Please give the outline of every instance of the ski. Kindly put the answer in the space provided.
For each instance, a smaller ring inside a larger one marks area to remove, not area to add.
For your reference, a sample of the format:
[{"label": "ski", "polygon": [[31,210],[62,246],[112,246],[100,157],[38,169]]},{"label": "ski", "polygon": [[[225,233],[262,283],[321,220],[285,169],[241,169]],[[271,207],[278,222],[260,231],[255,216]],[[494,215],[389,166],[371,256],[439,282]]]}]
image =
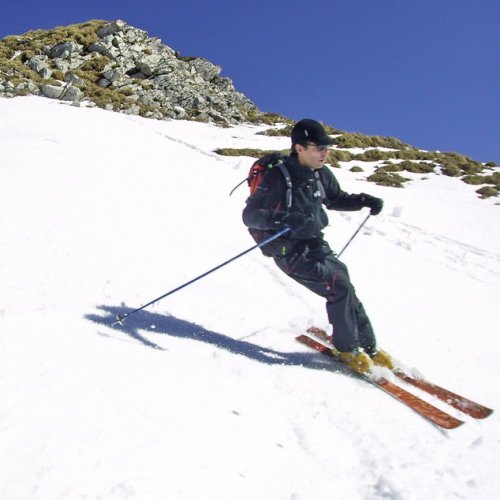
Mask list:
[{"label": "ski", "polygon": [[[397,368],[392,371],[396,376],[405,382],[418,388],[436,397],[440,400],[448,404],[454,408],[476,419],[482,419],[487,417],[493,413],[493,410],[467,398],[419,377],[416,377],[407,373],[400,368]],[[321,340],[330,344],[332,340],[325,330],[317,327],[311,327],[306,331]]]},{"label": "ski", "polygon": [[[464,423],[464,422],[443,411],[384,378],[372,379],[367,376],[356,374],[368,382],[376,386],[410,408],[418,414],[437,426],[448,430],[457,428]],[[301,335],[295,338],[303,344],[334,359],[339,359],[330,348],[318,341],[306,335]]]}]

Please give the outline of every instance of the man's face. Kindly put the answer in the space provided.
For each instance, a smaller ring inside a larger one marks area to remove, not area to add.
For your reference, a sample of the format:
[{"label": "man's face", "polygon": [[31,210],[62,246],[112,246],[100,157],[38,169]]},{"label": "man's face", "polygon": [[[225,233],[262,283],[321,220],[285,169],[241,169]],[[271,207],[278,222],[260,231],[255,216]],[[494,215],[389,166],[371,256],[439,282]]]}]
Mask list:
[{"label": "man's face", "polygon": [[295,147],[298,157],[298,162],[303,166],[315,170],[320,168],[323,166],[329,150],[328,146],[319,146],[312,143],[309,143],[305,146],[298,144]]}]

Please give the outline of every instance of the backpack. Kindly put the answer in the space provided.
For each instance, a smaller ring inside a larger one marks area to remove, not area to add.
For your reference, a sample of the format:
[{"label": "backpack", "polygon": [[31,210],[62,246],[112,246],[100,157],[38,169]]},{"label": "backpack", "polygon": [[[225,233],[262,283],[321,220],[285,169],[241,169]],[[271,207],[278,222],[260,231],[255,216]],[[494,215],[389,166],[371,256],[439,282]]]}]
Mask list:
[{"label": "backpack", "polygon": [[[288,212],[292,205],[292,184],[291,177],[285,165],[286,156],[278,152],[265,155],[254,162],[249,171],[248,176],[231,191],[230,195],[241,185],[246,182],[250,191],[250,197],[256,192],[262,181],[267,173],[274,168],[279,168],[284,178],[287,188],[285,196],[285,210]],[[263,254],[268,257],[288,254],[290,243],[286,242],[283,238],[279,238],[271,242],[260,248]],[[248,228],[249,232],[258,245],[265,239],[269,237],[268,232],[252,228]]]},{"label": "backpack", "polygon": [[283,174],[287,188],[285,204],[287,212],[292,205],[292,184],[290,175],[284,163],[286,156],[278,152],[265,155],[254,162],[249,171],[248,177],[232,189],[229,196],[241,185],[245,182],[248,184],[251,196],[256,192],[264,177],[267,172],[274,168],[279,168]]}]

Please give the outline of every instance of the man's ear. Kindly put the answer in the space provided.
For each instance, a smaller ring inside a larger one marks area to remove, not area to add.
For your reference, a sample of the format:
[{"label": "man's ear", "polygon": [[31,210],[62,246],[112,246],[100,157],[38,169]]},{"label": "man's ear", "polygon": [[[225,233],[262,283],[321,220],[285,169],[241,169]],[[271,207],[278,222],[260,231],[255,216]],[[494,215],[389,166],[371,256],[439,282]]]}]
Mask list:
[{"label": "man's ear", "polygon": [[295,150],[297,154],[300,153],[302,153],[305,149],[305,147],[303,145],[299,144],[295,144]]}]

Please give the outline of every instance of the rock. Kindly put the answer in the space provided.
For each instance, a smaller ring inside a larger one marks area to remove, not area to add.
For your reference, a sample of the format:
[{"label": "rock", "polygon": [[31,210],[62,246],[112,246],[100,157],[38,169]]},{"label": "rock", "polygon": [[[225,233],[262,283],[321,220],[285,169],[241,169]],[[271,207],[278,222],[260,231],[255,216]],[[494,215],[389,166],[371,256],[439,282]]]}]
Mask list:
[{"label": "rock", "polygon": [[84,80],[75,74],[71,72],[69,72],[65,74],[65,82],[69,83],[73,85],[79,86],[84,84]]},{"label": "rock", "polygon": [[117,20],[113,22],[104,27],[99,30],[98,29],[97,35],[101,38],[112,35],[119,31],[123,29],[127,26],[126,22],[121,20]]},{"label": "rock", "polygon": [[185,109],[179,106],[174,106],[174,111],[178,119],[184,119],[188,117],[187,113]]},{"label": "rock", "polygon": [[65,88],[58,86],[46,84],[41,87],[41,90],[44,96],[54,99],[59,99],[63,93]]},{"label": "rock", "polygon": [[26,62],[26,65],[31,69],[36,72],[40,74],[43,70],[45,70],[49,68],[49,60],[48,56],[44,55],[37,55],[35,56],[34,56]]},{"label": "rock", "polygon": [[23,82],[17,85],[14,90],[15,95],[35,95],[39,93],[39,89],[37,85],[30,81],[26,81],[28,82]]},{"label": "rock", "polygon": [[105,78],[101,78],[98,82],[98,85],[101,87],[105,88],[111,85],[111,82]]},{"label": "rock", "polygon": [[71,85],[67,86],[66,86],[65,90],[60,99],[67,101],[74,101],[72,102],[80,101],[84,96],[83,92],[78,88]]},{"label": "rock", "polygon": [[70,68],[70,62],[64,59],[55,59],[53,63],[56,69],[62,72],[62,73],[66,73]]},{"label": "rock", "polygon": [[190,62],[189,64],[202,79],[211,82],[217,77],[219,76],[222,70],[221,66],[217,66],[206,60],[201,58],[199,58]]},{"label": "rock", "polygon": [[[167,118],[182,119],[192,118],[221,123],[241,123],[260,114],[256,106],[245,96],[236,90],[231,79],[221,76],[222,68],[203,58],[184,58],[157,38],[150,38],[146,32],[129,25],[124,20],[117,20],[95,29],[98,40],[85,46],[74,40],[44,46],[42,53],[31,57],[25,64],[39,75],[40,81],[23,87],[22,91],[75,102],[85,99],[104,108],[161,119]],[[13,54],[19,59],[30,48],[25,39],[20,38],[20,47]],[[42,84],[43,80],[55,75],[57,70],[57,79],[64,79],[65,85]],[[3,95],[16,91],[2,82],[0,91]],[[23,75],[13,74],[12,79],[30,81]]]},{"label": "rock", "polygon": [[106,71],[102,73],[103,78],[105,78],[108,82],[112,83],[116,81],[121,80],[125,75],[125,71],[124,73],[123,69],[118,67],[119,68],[114,68]]},{"label": "rock", "polygon": [[138,71],[142,73],[146,76],[150,76],[155,74],[160,65],[163,61],[162,57],[158,54],[154,55],[150,55],[145,57],[141,60],[137,62],[136,67]]},{"label": "rock", "polygon": [[58,44],[53,47],[49,50],[49,54],[48,54],[51,59],[57,59],[55,58],[65,59],[69,58],[73,53],[79,53],[83,49],[82,45],[72,42],[67,42]]},{"label": "rock", "polygon": [[47,84],[42,86],[41,90],[44,95],[49,98],[71,101],[78,101],[82,99],[84,95],[82,91],[76,87],[69,85],[60,86],[50,85]]},{"label": "rock", "polygon": [[43,68],[39,73],[40,77],[43,79],[47,79],[51,77],[52,75],[52,70],[48,68]]},{"label": "rock", "polygon": [[126,114],[133,115],[138,115],[140,112],[141,108],[137,105],[133,105],[128,108],[124,110],[125,115]]}]

